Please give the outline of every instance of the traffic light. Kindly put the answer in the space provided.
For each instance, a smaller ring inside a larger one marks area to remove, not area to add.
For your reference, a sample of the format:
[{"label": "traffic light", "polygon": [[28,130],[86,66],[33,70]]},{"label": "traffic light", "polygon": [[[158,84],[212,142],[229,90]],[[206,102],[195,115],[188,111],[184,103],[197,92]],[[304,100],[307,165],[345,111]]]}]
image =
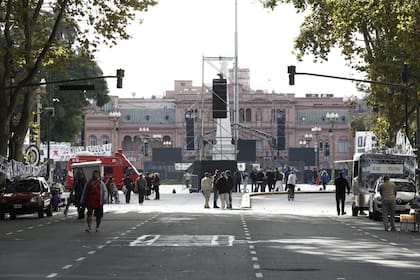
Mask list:
[{"label": "traffic light", "polygon": [[227,80],[222,78],[218,79],[213,79],[212,93],[212,106],[213,118],[227,118]]},{"label": "traffic light", "polygon": [[294,77],[295,79],[296,70],[296,66],[292,65],[288,66],[289,81],[289,85],[293,85],[295,84],[295,80]]},{"label": "traffic light", "polygon": [[122,88],[123,86],[122,87],[123,83],[124,71],[123,69],[117,69],[117,88]]}]

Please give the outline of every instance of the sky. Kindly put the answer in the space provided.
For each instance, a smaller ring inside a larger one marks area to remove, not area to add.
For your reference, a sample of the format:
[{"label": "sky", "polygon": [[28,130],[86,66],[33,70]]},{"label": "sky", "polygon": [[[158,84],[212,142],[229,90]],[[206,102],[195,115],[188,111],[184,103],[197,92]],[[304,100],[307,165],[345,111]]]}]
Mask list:
[{"label": "sky", "polygon": [[[132,38],[125,41],[120,41],[113,47],[101,46],[97,55],[97,60],[105,75],[115,75],[117,68],[126,70],[122,89],[116,89],[116,80],[108,79],[109,94],[127,98],[133,96],[149,98],[153,95],[162,96],[165,91],[174,89],[174,80],[192,80],[194,86],[200,86],[204,76],[204,83],[210,85],[213,78],[217,78],[215,69],[205,62],[203,72],[203,57],[234,57],[235,7],[235,0],[160,0],[158,4],[142,15],[143,24],[134,23],[127,29]],[[288,85],[287,65],[296,65],[296,71],[359,78],[364,78],[361,74],[356,73],[347,66],[339,51],[335,50],[330,54],[328,62],[314,64],[312,56],[305,56],[303,62],[298,62],[293,52],[293,40],[298,36],[300,26],[304,19],[303,15],[297,14],[292,5],[281,5],[274,10],[265,9],[255,0],[238,0],[238,67],[250,69],[251,88],[284,93],[294,93],[298,96],[303,96],[307,93],[332,94],[339,96],[361,95],[353,82],[299,75],[295,79],[295,86]],[[234,64],[230,63],[227,67],[232,68]]]}]

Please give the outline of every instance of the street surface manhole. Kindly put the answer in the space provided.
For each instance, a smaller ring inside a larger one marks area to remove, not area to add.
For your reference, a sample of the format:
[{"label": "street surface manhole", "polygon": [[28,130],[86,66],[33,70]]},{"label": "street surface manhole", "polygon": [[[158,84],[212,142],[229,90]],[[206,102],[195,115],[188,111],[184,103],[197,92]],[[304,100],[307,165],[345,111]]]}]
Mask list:
[{"label": "street surface manhole", "polygon": [[129,246],[156,246],[179,247],[204,246],[232,246],[235,239],[233,235],[143,235],[130,242]]}]

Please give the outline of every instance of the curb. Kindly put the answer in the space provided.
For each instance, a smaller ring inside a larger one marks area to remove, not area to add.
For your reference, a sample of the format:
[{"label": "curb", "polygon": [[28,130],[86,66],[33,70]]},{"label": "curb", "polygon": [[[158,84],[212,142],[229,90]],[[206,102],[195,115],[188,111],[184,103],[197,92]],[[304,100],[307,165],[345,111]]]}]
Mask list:
[{"label": "curb", "polygon": [[[288,193],[284,191],[281,192],[252,192],[242,195],[240,208],[252,208],[251,203],[251,197],[254,196],[276,195],[284,195]],[[330,193],[335,193],[335,191],[295,191],[295,194],[311,194]]]}]

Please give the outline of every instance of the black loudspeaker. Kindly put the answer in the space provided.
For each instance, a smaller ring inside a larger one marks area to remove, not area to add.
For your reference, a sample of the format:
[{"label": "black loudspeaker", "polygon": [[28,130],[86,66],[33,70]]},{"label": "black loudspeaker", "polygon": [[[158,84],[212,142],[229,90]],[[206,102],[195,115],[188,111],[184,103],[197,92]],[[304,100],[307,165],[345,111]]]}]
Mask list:
[{"label": "black loudspeaker", "polygon": [[285,150],[286,147],[285,142],[286,137],[285,118],[285,113],[283,112],[281,112],[279,116],[277,118],[277,150]]},{"label": "black loudspeaker", "polygon": [[213,118],[227,118],[227,80],[225,79],[213,79],[212,92],[212,106]]},{"label": "black loudspeaker", "polygon": [[189,150],[194,150],[194,118],[186,118],[186,149]]}]

